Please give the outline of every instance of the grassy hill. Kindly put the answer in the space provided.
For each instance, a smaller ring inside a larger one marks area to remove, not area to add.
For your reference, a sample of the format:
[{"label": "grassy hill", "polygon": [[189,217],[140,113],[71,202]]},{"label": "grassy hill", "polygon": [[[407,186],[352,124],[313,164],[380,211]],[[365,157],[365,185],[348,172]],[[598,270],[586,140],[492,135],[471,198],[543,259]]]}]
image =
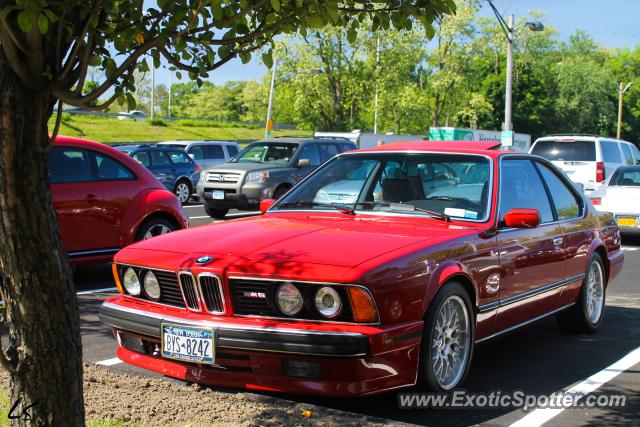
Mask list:
[{"label": "grassy hill", "polygon": [[[184,140],[193,139],[252,140],[264,138],[264,128],[251,128],[233,124],[221,124],[192,121],[184,121],[166,122],[166,125],[152,125],[147,122],[138,122],[131,120],[121,120],[91,116],[70,115],[64,114],[62,120],[59,135],[80,137],[106,143],[115,142],[139,142],[173,140],[180,139]],[[309,136],[311,131],[289,130],[273,131],[273,136]],[[54,120],[49,122],[49,131],[54,128]]]}]

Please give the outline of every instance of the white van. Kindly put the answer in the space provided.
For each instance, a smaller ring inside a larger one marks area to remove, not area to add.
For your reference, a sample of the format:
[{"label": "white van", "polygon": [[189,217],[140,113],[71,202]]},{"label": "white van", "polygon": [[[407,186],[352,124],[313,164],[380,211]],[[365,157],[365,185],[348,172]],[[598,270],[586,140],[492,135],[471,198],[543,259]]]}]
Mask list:
[{"label": "white van", "polygon": [[179,140],[175,141],[169,141],[159,142],[158,145],[163,145],[175,148],[181,148],[200,166],[204,169],[214,165],[228,162],[232,158],[239,152],[239,146],[236,142],[230,141],[207,140],[201,141]]},{"label": "white van", "polygon": [[564,171],[571,180],[582,185],[586,195],[598,189],[603,183],[619,166],[640,164],[640,152],[636,146],[625,141],[591,135],[551,135],[536,140],[528,153],[539,155],[546,158]]}]

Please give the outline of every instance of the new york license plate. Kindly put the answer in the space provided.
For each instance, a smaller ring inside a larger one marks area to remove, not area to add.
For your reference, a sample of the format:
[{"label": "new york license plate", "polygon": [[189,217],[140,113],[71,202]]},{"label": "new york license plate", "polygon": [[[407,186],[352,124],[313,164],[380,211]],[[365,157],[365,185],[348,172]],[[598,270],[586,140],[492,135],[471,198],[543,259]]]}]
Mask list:
[{"label": "new york license plate", "polygon": [[163,357],[173,359],[189,362],[208,364],[215,363],[214,333],[213,329],[192,327],[163,323],[161,326],[162,331],[161,348]]},{"label": "new york license plate", "polygon": [[638,225],[638,220],[637,218],[629,217],[619,217],[617,220],[619,226],[633,227],[637,227]]}]

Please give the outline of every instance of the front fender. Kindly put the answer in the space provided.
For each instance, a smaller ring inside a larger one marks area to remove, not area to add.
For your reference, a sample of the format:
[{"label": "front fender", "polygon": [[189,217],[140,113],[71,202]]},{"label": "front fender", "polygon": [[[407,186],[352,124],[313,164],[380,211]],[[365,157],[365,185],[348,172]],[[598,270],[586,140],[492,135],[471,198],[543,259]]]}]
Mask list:
[{"label": "front fender", "polygon": [[136,233],[141,224],[151,215],[161,213],[170,215],[178,225],[180,229],[188,227],[188,217],[177,198],[173,193],[163,189],[146,189],[137,194],[131,203],[122,221],[120,247],[124,247],[134,242]]},{"label": "front fender", "polygon": [[426,267],[433,270],[429,277],[425,292],[423,303],[423,312],[426,312],[435,296],[445,283],[453,279],[459,278],[472,284],[474,291],[470,298],[474,304],[474,308],[478,306],[478,288],[473,277],[466,266],[458,261],[450,260],[439,263],[435,263]]}]

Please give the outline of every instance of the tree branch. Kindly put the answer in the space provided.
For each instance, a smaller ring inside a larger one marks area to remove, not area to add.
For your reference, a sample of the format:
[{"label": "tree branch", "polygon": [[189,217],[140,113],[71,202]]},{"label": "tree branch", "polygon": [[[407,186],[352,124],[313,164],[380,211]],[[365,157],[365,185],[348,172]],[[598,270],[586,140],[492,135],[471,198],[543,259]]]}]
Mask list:
[{"label": "tree branch", "polygon": [[19,51],[26,55],[29,55],[29,50],[22,40],[20,38],[6,20],[6,19],[2,13],[0,13],[0,27],[4,27],[5,30],[8,35],[8,38],[12,41]]},{"label": "tree branch", "polygon": [[13,70],[18,76],[28,87],[32,88],[36,87],[37,77],[32,74],[28,66],[27,68],[26,62],[22,55],[17,50],[16,46],[10,38],[6,31],[6,27],[0,25],[0,48],[4,49],[7,59]]},{"label": "tree branch", "polygon": [[98,0],[95,5],[90,15],[87,17],[85,25],[79,36],[76,38],[76,42],[72,51],[68,58],[67,63],[63,66],[63,70],[61,76],[62,79],[65,79],[74,67],[75,63],[76,63],[75,58],[76,58],[81,45],[90,28],[91,19],[95,13],[99,13],[102,4],[104,0]]}]

